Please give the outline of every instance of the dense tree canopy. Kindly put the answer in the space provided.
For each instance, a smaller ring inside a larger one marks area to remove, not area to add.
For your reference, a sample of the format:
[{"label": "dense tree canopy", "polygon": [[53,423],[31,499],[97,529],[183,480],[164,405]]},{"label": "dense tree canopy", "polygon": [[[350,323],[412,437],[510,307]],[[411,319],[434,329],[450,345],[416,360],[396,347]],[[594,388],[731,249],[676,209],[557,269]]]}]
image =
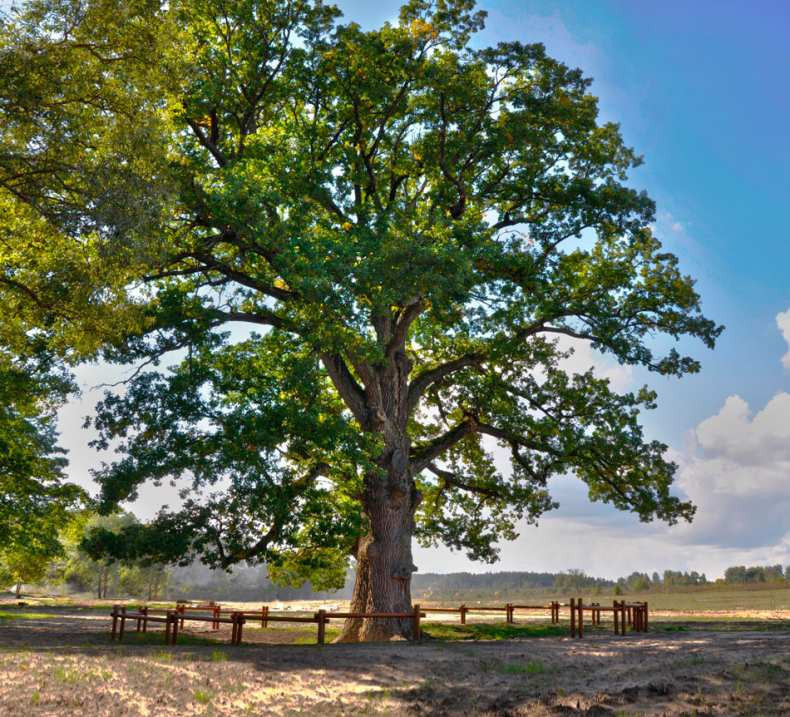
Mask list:
[{"label": "dense tree canopy", "polygon": [[[636,512],[642,520],[692,518],[693,506],[669,494],[675,467],[664,459],[665,445],[644,438],[637,416],[656,399],[649,389],[618,395],[604,379],[567,370],[567,339],[585,342],[623,363],[678,377],[699,367],[665,340],[693,335],[710,347],[721,329],[702,315],[693,284],[650,231],[654,202],[626,184],[627,172],[641,160],[622,142],[617,125],[599,122],[588,78],[547,56],[542,46],[511,42],[480,49],[471,40],[485,19],[470,0],[410,0],[396,23],[370,32],[340,21],[335,9],[311,0],[33,1],[1,27],[0,201],[4,210],[0,299],[21,307],[5,338],[11,343],[33,328],[68,361],[95,358],[144,366],[121,393],[108,394],[95,419],[102,447],[119,440],[121,456],[98,475],[106,508],[133,497],[143,481],[181,480],[185,505],[125,534],[125,546],[168,560],[198,554],[217,565],[264,559],[285,576],[320,575],[327,584],[343,574],[349,554],[358,564],[354,604],[361,609],[408,610],[412,536],[465,550],[477,559],[495,559],[496,541],[555,506],[546,486],[551,475],[574,474],[587,483],[591,499]],[[348,639],[409,631],[408,622],[348,624]],[[494,444],[507,450],[509,469],[494,462]],[[163,357],[173,368],[153,370]]]}]

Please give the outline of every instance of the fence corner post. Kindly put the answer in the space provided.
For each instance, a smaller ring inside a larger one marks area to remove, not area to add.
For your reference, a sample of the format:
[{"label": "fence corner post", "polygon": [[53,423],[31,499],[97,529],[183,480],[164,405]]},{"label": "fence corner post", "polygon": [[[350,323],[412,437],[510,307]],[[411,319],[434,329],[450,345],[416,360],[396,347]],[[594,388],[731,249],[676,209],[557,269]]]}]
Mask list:
[{"label": "fence corner post", "polygon": [[171,644],[176,646],[179,629],[179,622],[183,627],[183,620],[179,621],[178,615],[174,615],[174,617],[171,635]]},{"label": "fence corner post", "polygon": [[237,614],[238,626],[236,640],[236,645],[240,645],[242,642],[243,627],[246,621],[246,619],[242,611]]},{"label": "fence corner post", "polygon": [[421,624],[420,626],[421,614],[420,605],[415,603],[413,610],[413,639],[417,641],[421,640]]},{"label": "fence corner post", "polygon": [[576,637],[576,602],[575,598],[570,598],[570,633],[571,637]]},{"label": "fence corner post", "polygon": [[117,633],[119,606],[114,604],[111,614],[112,620],[111,637],[111,641],[115,641]]},{"label": "fence corner post", "polygon": [[318,623],[318,627],[317,642],[321,645],[325,644],[325,632],[327,619],[326,616],[326,609],[321,609],[315,614],[315,618]]}]

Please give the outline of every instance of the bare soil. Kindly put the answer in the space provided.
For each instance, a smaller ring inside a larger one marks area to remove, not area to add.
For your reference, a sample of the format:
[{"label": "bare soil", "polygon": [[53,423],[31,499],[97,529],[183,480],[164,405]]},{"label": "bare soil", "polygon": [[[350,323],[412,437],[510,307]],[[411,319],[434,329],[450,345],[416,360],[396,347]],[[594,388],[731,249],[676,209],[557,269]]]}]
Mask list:
[{"label": "bare soil", "polygon": [[[0,716],[74,715],[95,716],[146,715],[352,715],[369,714],[420,715],[790,715],[790,626],[775,617],[761,623],[755,614],[744,615],[750,622],[733,622],[739,615],[711,616],[727,620],[720,625],[697,613],[673,632],[657,624],[655,632],[617,637],[605,630],[586,635],[583,640],[556,637],[487,641],[323,645],[270,644],[298,640],[302,632],[285,628],[244,630],[247,644],[231,649],[224,631],[216,638],[224,642],[166,647],[155,633],[150,644],[109,644],[109,618],[75,610],[53,610],[50,617],[0,620]],[[209,635],[201,625],[187,633],[194,641]],[[48,613],[46,608],[24,608],[34,614]]]}]

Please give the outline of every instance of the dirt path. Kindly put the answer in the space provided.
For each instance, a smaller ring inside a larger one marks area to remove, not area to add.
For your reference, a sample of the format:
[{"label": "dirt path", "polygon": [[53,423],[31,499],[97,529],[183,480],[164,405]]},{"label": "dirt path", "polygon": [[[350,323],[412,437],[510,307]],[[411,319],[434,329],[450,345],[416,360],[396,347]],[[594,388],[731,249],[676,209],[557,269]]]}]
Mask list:
[{"label": "dirt path", "polygon": [[598,634],[579,640],[552,638],[490,642],[444,642],[309,646],[270,645],[226,646],[107,645],[107,618],[64,615],[38,620],[0,620],[0,715],[163,715],[315,715],[404,714],[408,715],[703,714],[790,714],[790,631],[753,632],[747,631],[635,635],[620,637]]}]

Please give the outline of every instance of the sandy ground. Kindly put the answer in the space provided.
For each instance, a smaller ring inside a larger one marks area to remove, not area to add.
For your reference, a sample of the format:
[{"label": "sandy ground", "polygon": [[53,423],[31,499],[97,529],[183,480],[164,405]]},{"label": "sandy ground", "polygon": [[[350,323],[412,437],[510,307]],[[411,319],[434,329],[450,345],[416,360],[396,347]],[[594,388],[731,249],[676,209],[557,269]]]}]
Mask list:
[{"label": "sandy ground", "polygon": [[[398,714],[411,715],[615,715],[619,714],[790,715],[790,629],[664,632],[616,637],[607,633],[590,634],[582,640],[555,637],[491,642],[428,641],[421,644],[327,645],[248,644],[234,649],[224,645],[108,645],[108,619],[98,615],[65,614],[45,619],[0,620],[0,716],[23,715],[113,715],[322,715]],[[286,637],[287,631],[249,630],[249,635],[274,639]]]}]

